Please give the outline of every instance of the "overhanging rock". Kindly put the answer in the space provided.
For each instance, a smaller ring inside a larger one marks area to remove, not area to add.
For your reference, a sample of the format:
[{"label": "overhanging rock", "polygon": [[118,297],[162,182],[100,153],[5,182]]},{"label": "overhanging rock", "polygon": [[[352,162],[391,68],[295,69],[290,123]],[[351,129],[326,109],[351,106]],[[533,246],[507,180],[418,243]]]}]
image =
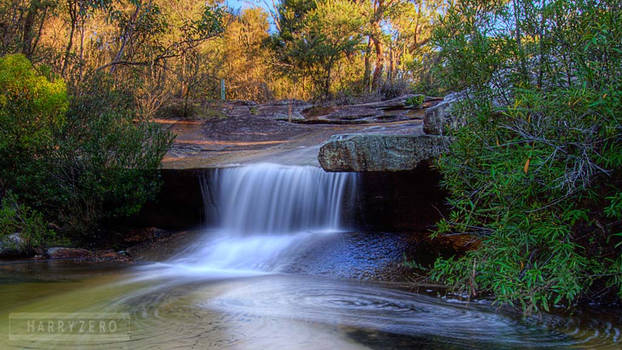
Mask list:
[{"label": "overhanging rock", "polygon": [[360,172],[373,171],[403,171],[415,169],[419,163],[425,160],[436,157],[448,150],[449,142],[448,137],[433,135],[397,135],[375,134],[334,135],[321,147],[318,157],[319,162],[324,170],[333,172],[344,171]]}]

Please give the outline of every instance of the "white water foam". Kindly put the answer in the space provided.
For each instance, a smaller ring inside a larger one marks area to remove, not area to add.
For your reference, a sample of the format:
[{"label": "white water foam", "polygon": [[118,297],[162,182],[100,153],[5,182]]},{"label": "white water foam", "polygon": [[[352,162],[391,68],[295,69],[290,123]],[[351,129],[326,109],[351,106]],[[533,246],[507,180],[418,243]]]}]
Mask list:
[{"label": "white water foam", "polygon": [[219,277],[225,274],[278,272],[301,253],[306,243],[312,242],[314,238],[346,231],[352,220],[345,215],[344,207],[352,207],[356,192],[357,175],[353,173],[328,173],[319,168],[308,166],[285,166],[273,164],[256,164],[242,167],[219,169],[201,176],[201,187],[207,215],[215,222],[215,227],[207,229],[202,239],[168,262],[157,265],[158,275],[182,275],[205,276],[213,273]]}]

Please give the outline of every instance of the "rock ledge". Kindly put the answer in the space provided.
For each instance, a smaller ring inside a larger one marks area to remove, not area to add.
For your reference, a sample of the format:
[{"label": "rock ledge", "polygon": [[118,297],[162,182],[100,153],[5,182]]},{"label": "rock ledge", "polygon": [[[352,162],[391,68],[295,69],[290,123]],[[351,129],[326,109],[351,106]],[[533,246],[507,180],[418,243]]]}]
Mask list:
[{"label": "rock ledge", "polygon": [[346,171],[354,172],[375,171],[402,171],[415,169],[420,162],[436,157],[448,150],[449,141],[447,137],[432,135],[420,135],[352,134],[332,136],[320,149],[318,160],[324,170],[333,172]]}]

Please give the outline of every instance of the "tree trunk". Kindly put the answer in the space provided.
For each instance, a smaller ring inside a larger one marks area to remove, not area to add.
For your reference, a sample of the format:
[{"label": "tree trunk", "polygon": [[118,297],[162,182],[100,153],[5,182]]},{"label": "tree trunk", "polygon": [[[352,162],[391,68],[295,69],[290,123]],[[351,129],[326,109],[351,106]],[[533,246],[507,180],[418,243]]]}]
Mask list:
[{"label": "tree trunk", "polygon": [[395,60],[395,53],[393,48],[391,45],[390,50],[390,55],[389,53],[390,61],[389,67],[388,78],[389,80],[391,85],[393,85],[394,80]]},{"label": "tree trunk", "polygon": [[79,86],[83,79],[84,73],[84,44],[85,30],[84,25],[85,27],[85,22],[84,18],[82,18],[80,28],[80,51],[79,58],[80,56],[79,71],[79,80],[77,86]]},{"label": "tree trunk", "polygon": [[32,49],[32,42],[34,38],[34,34],[33,29],[37,10],[36,5],[32,3],[29,7],[26,15],[22,29],[22,52],[27,58],[31,59]]},{"label": "tree trunk", "polygon": [[183,117],[186,118],[188,117],[188,104],[189,98],[187,81],[186,72],[186,56],[184,53],[181,58],[181,98],[182,96],[184,102],[183,105]]},{"label": "tree trunk", "polygon": [[520,17],[520,5],[517,0],[513,0],[513,9],[515,20],[515,38],[518,51],[518,54],[520,62],[520,69],[523,76],[524,82],[529,80],[526,63],[525,61],[525,57],[522,45],[522,35]]},{"label": "tree trunk", "polygon": [[376,64],[373,75],[372,82],[372,86],[374,90],[379,88],[384,70],[384,65],[385,61],[383,44],[379,38],[373,37],[372,39],[375,47],[376,59]]},{"label": "tree trunk", "polygon": [[326,69],[326,73],[323,90],[324,88],[324,99],[327,100],[329,99],[330,95],[331,78],[333,63],[331,62]]},{"label": "tree trunk", "polygon": [[61,75],[63,77],[68,64],[70,52],[73,45],[73,40],[74,34],[77,24],[77,10],[74,6],[75,4],[70,0],[68,0],[67,3],[70,16],[71,22],[70,32],[65,52],[63,65],[61,71]]},{"label": "tree trunk", "polygon": [[382,41],[382,29],[380,26],[380,22],[382,19],[385,11],[384,4],[384,0],[374,0],[374,16],[372,20],[372,31],[373,35],[370,37],[374,44],[376,57],[375,67],[372,80],[372,89],[379,89],[384,69],[384,64],[385,60],[384,55],[384,49]]},{"label": "tree trunk", "polygon": [[30,56],[34,55],[35,52],[42,34],[44,24],[47,16],[48,9],[46,6],[43,10],[43,11],[37,32],[36,36],[34,37],[34,41],[31,46]]},{"label": "tree trunk", "polygon": [[371,62],[370,58],[371,54],[372,42],[371,38],[369,38],[364,58],[364,66],[365,68],[363,80],[365,91],[370,92],[372,87],[370,79],[371,79]]}]

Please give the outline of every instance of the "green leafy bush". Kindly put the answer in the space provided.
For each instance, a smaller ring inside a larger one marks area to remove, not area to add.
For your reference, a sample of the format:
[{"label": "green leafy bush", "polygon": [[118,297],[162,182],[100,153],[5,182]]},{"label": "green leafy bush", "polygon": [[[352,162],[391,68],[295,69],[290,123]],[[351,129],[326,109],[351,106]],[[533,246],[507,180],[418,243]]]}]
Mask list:
[{"label": "green leafy bush", "polygon": [[125,89],[116,88],[107,76],[95,76],[84,86],[82,95],[72,98],[67,116],[67,121],[59,137],[59,145],[50,158],[51,164],[50,169],[51,181],[46,184],[48,192],[46,196],[51,204],[57,208],[56,213],[63,224],[68,225],[67,229],[80,236],[91,235],[103,220],[136,214],[147,200],[152,199],[159,188],[159,179],[157,170],[163,157],[171,145],[173,137],[169,132],[164,131],[157,125],[141,117],[137,112],[130,86]]},{"label": "green leafy bush", "polygon": [[411,97],[406,100],[406,105],[411,107],[418,108],[424,103],[425,97],[422,95],[417,95],[412,97]]},{"label": "green leafy bush", "polygon": [[603,296],[607,290],[609,297],[622,296],[622,261],[620,248],[622,169],[622,45],[622,14],[616,2],[606,1],[600,2],[564,0],[535,3],[526,1],[502,2],[464,0],[451,6],[434,36],[434,42],[440,49],[440,77],[449,89],[463,89],[467,97],[452,111],[467,121],[467,126],[452,132],[455,139],[450,153],[438,162],[453,211],[439,225],[436,233],[465,232],[478,236],[482,241],[480,248],[460,257],[437,260],[431,276],[472,295],[492,294],[499,303],[515,305],[528,314],[555,305],[573,305],[582,299]]},{"label": "green leafy bush", "polygon": [[136,106],[131,83],[123,89],[116,87],[107,75],[92,76],[79,90],[81,94],[68,99],[64,83],[60,80],[53,81],[40,74],[22,55],[10,55],[0,58],[0,194],[10,190],[17,194],[22,202],[42,213],[47,220],[54,222],[75,240],[91,241],[96,235],[101,224],[110,219],[137,213],[145,202],[154,197],[159,187],[157,168],[173,139],[172,135],[140,115]]},{"label": "green leafy bush", "polygon": [[13,193],[9,193],[1,200],[0,211],[0,241],[3,247],[11,246],[21,251],[28,251],[36,248],[45,246],[46,243],[54,239],[55,235],[54,231],[48,229],[42,214],[24,205],[19,203],[17,198]]},{"label": "green leafy bush", "polygon": [[23,185],[28,179],[30,173],[41,166],[41,161],[57,145],[55,135],[63,126],[65,122],[65,113],[68,107],[68,100],[64,82],[60,79],[52,81],[36,71],[28,60],[22,55],[5,55],[0,58],[0,188],[4,188]]}]

